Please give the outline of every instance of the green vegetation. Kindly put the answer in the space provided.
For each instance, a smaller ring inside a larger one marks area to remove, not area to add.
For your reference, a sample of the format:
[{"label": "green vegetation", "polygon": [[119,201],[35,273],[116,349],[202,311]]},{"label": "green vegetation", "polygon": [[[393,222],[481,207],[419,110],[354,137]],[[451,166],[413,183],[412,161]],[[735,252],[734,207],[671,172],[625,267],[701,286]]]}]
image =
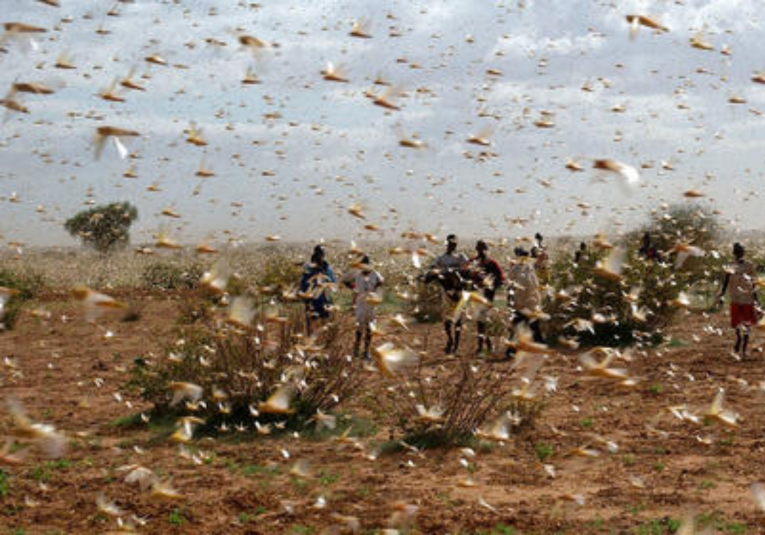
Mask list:
[{"label": "green vegetation", "polygon": [[[691,307],[708,308],[724,260],[720,254],[713,254],[720,224],[712,213],[695,205],[670,206],[665,212],[656,212],[641,230],[628,234],[622,243],[606,244],[601,240],[592,243],[577,263],[570,256],[561,256],[552,264],[551,283],[556,295],[547,304],[546,309],[552,318],[547,324],[549,338],[555,340],[562,336],[576,340],[585,345],[623,346],[638,343],[654,345],[661,340],[661,330],[669,325],[684,305],[678,305],[681,292],[688,296]],[[660,261],[643,258],[638,253],[643,231],[650,232],[653,244],[659,248]],[[689,247],[693,247],[694,254],[688,254]]]},{"label": "green vegetation", "polygon": [[8,474],[0,468],[0,497],[4,498],[8,496],[10,489],[10,483]]},{"label": "green vegetation", "polygon": [[65,222],[64,226],[71,236],[78,238],[86,245],[102,253],[106,253],[127,244],[129,240],[129,228],[138,217],[137,208],[128,202],[122,202],[98,206],[79,212]]},{"label": "green vegetation", "polygon": [[175,509],[169,513],[168,520],[171,525],[177,526],[181,526],[185,520],[185,516],[179,509]]},{"label": "green vegetation", "polygon": [[45,286],[45,278],[38,272],[31,269],[22,269],[0,268],[0,287],[10,290],[10,297],[4,305],[0,302],[0,331],[6,329],[11,330],[15,325],[24,303],[35,298]]},{"label": "green vegetation", "polygon": [[535,449],[538,459],[542,462],[544,462],[554,455],[554,450],[552,445],[540,442],[536,444]]}]

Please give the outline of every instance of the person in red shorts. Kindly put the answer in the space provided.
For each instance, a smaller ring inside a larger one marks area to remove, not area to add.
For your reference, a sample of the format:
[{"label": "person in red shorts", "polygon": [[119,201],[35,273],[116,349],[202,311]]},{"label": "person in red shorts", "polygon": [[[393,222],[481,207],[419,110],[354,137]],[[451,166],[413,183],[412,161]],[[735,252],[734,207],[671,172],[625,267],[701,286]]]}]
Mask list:
[{"label": "person in red shorts", "polygon": [[734,351],[741,354],[742,359],[747,357],[747,349],[751,328],[757,321],[755,306],[758,302],[756,291],[756,271],[753,263],[745,259],[745,247],[739,243],[735,243],[733,248],[734,262],[727,270],[719,296],[719,304],[722,304],[726,290],[730,290],[730,303],[731,325],[735,330],[736,336]]}]

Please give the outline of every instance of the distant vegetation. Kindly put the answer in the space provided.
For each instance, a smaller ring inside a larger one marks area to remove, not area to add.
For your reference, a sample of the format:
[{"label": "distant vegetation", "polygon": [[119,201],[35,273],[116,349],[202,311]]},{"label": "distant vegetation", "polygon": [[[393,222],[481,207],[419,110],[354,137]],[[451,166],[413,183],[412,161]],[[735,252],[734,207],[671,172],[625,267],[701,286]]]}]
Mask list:
[{"label": "distant vegetation", "polygon": [[128,202],[122,202],[97,206],[80,212],[66,221],[64,226],[71,236],[78,238],[86,245],[100,252],[105,253],[124,246],[129,242],[129,228],[138,217],[137,208]]}]

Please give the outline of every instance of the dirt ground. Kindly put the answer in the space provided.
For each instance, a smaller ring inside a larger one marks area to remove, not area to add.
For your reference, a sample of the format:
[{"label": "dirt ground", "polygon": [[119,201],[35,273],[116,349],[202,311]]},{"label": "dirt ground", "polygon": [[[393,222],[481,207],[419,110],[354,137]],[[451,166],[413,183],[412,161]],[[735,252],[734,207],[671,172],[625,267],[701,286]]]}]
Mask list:
[{"label": "dirt ground", "polygon": [[[621,364],[643,380],[633,389],[620,389],[605,381],[584,377],[576,354],[552,354],[544,373],[558,378],[558,388],[531,432],[507,443],[475,448],[475,458],[458,449],[392,452],[369,460],[367,448],[337,440],[307,440],[288,434],[263,438],[231,432],[229,437],[199,439],[189,448],[202,454],[197,461],[180,455],[178,446],[167,441],[155,426],[117,426],[120,419],[149,409],[138,397],[123,391],[134,357],[158,352],[171,336],[178,307],[173,294],[133,293],[129,299],[141,309],[141,318],[133,323],[107,319],[93,326],[66,296],[49,295],[40,301],[53,315],[45,322],[25,312],[14,330],[0,334],[0,356],[9,358],[0,369],[0,399],[19,399],[33,420],[52,424],[66,433],[71,443],[63,459],[50,461],[29,453],[19,465],[0,466],[0,530],[4,533],[101,533],[118,529],[117,521],[96,508],[99,493],[145,523],[136,527],[140,533],[341,533],[339,515],[358,517],[363,533],[376,533],[385,528],[399,501],[417,507],[412,533],[670,533],[684,515],[694,513],[702,524],[721,533],[765,533],[765,513],[757,508],[749,487],[765,476],[763,353],[757,346],[748,361],[733,359],[726,315],[687,315],[670,331],[669,342]],[[668,414],[651,429],[646,426],[663,408],[683,404],[702,415],[720,388],[726,389],[725,406],[740,414],[740,426],[730,429],[711,422],[685,423]],[[182,495],[178,499],[159,500],[126,483],[118,467],[130,464],[146,466],[165,479]],[[309,460],[313,475],[300,480],[289,473],[296,460]],[[367,399],[374,400],[381,381],[371,371],[366,381]],[[438,324],[414,328],[414,335],[441,336]],[[389,429],[379,428],[370,436],[358,439],[362,445],[388,437]],[[570,453],[583,445],[600,452],[596,458],[583,458]],[[468,476],[477,483],[473,488],[458,484]],[[0,435],[8,436],[11,426],[3,420]],[[473,347],[471,331],[465,352]],[[554,478],[544,464],[554,466]]]}]

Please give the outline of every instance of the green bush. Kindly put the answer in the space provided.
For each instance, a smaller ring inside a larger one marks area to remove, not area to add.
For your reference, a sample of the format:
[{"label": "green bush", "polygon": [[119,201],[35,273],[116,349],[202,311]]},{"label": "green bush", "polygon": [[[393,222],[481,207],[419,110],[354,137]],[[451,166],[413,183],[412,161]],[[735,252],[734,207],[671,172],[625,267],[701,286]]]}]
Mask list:
[{"label": "green bush", "polygon": [[[691,300],[691,308],[702,309],[712,305],[715,290],[725,259],[713,249],[719,230],[719,225],[712,213],[692,206],[680,205],[668,209],[665,213],[656,213],[642,229],[629,234],[619,246],[625,254],[619,280],[597,276],[596,264],[605,260],[611,251],[601,248],[588,248],[576,264],[571,257],[560,257],[552,264],[551,277],[553,296],[549,298],[546,309],[552,316],[547,324],[548,336],[553,341],[564,335],[585,345],[621,346],[638,342],[655,343],[661,340],[661,332],[684,309],[675,302],[682,292]],[[652,242],[660,249],[661,260],[646,259],[637,254],[644,231],[651,232]],[[676,248],[680,243],[700,247],[706,254],[702,256],[689,257],[683,262],[678,262]]]},{"label": "green bush", "polygon": [[42,275],[36,271],[28,270],[16,270],[8,268],[0,268],[0,287],[8,288],[16,292],[5,305],[4,309],[0,315],[0,330],[6,329],[11,330],[15,325],[22,308],[24,302],[35,298],[45,286],[45,281]]},{"label": "green bush", "polygon": [[84,244],[93,248],[97,251],[105,253],[126,245],[129,240],[129,228],[138,217],[137,208],[128,202],[122,202],[98,206],[79,212],[65,222],[64,226],[71,236],[79,238]]}]

